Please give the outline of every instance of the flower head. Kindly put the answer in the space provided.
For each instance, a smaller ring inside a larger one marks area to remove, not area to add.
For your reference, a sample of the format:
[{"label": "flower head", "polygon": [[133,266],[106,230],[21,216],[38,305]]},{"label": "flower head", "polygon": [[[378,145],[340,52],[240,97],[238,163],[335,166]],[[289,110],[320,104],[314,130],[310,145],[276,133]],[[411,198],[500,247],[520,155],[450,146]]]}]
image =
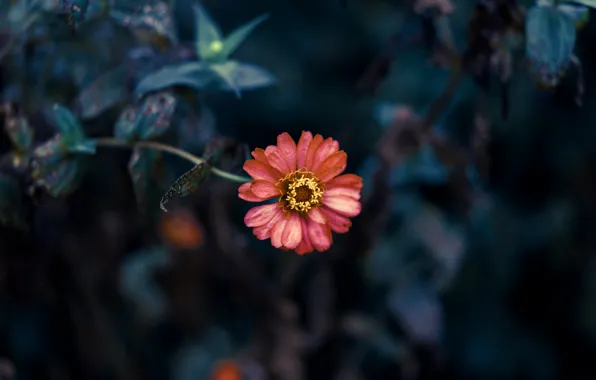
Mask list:
[{"label": "flower head", "polygon": [[253,228],[254,235],[261,240],[270,239],[273,247],[294,250],[299,254],[311,253],[314,249],[320,252],[327,250],[332,242],[332,231],[339,233],[346,233],[351,226],[350,218],[358,215],[361,211],[360,194],[363,185],[361,177],[351,174],[339,175],[346,169],[347,155],[344,151],[340,151],[338,142],[330,138],[325,139],[320,135],[312,136],[311,132],[303,132],[297,145],[288,133],[283,133],[277,137],[277,145],[268,146],[265,150],[257,149],[251,153],[254,159],[245,162],[244,169],[254,180],[239,186],[239,197],[250,202],[260,202],[277,198],[277,202],[255,207],[249,210],[244,219],[246,225]]}]

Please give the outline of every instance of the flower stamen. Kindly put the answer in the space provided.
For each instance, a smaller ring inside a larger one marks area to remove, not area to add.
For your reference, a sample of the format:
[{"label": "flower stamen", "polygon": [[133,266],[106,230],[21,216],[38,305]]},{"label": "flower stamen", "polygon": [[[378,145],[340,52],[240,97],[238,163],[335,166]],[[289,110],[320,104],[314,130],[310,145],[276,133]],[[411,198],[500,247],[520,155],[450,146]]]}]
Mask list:
[{"label": "flower stamen", "polygon": [[281,184],[285,191],[279,201],[283,201],[285,207],[288,211],[292,210],[304,213],[308,212],[312,208],[321,204],[323,192],[318,179],[314,175],[314,174],[307,171],[299,170],[288,175],[281,180]]}]

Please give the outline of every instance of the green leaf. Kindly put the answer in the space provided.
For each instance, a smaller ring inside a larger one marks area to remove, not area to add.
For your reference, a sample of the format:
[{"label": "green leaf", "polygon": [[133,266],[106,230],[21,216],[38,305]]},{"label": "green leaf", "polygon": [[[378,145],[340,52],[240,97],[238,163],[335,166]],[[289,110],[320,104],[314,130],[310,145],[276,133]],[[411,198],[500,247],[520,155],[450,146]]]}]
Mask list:
[{"label": "green leaf", "polygon": [[148,196],[148,191],[151,181],[151,176],[157,167],[158,161],[161,157],[161,153],[158,151],[150,149],[135,149],[131,156],[128,166],[129,173],[132,180],[136,198],[138,204],[142,205],[146,204]]},{"label": "green leaf", "polygon": [[233,31],[231,34],[226,37],[223,43],[223,49],[221,55],[225,58],[229,57],[244,41],[248,36],[257,26],[268,18],[268,13],[258,17]]},{"label": "green leaf", "polygon": [[140,105],[129,106],[125,108],[115,125],[115,136],[121,139],[129,141],[150,139],[162,135],[170,125],[176,107],[177,101],[176,97],[169,92],[161,92],[149,96],[143,99]]},{"label": "green leaf", "polygon": [[103,112],[119,103],[124,101],[128,95],[127,80],[127,75],[126,68],[122,65],[100,76],[87,86],[80,92],[75,100],[77,105],[78,113],[82,119],[94,118]]},{"label": "green leaf", "polygon": [[165,89],[175,86],[185,86],[200,90],[204,88],[216,79],[213,73],[209,68],[207,64],[199,62],[186,62],[180,64],[167,66],[145,77],[138,85],[135,90],[135,96],[139,97],[151,92],[159,91]]},{"label": "green leaf", "polygon": [[219,55],[223,47],[222,37],[220,29],[213,21],[205,9],[200,4],[195,4],[193,8],[195,15],[195,26],[196,30],[195,41],[197,45],[197,54],[203,59],[208,60],[213,57]]},{"label": "green leaf", "polygon": [[195,166],[190,170],[179,177],[161,199],[160,204],[160,208],[167,213],[165,206],[171,199],[186,196],[196,191],[199,185],[204,182],[210,172],[211,166],[206,162]]},{"label": "green leaf", "polygon": [[45,165],[49,162],[37,161],[33,161],[32,177],[35,185],[44,188],[51,196],[56,197],[68,196],[78,185],[82,177],[82,160],[76,156],[68,159],[61,159],[57,164]]},{"label": "green leaf", "polygon": [[52,118],[62,135],[64,143],[68,145],[76,142],[84,137],[83,129],[73,113],[67,108],[59,104],[55,104],[52,109]]},{"label": "green leaf", "polygon": [[177,43],[176,31],[174,21],[167,2],[160,1],[152,4],[148,4],[141,2],[135,3],[134,6],[123,7],[119,7],[110,11],[110,16],[118,23],[126,27],[138,29],[146,29],[160,36],[163,36],[173,43]]},{"label": "green leaf", "polygon": [[576,28],[584,25],[588,22],[589,18],[589,8],[585,6],[573,4],[565,3],[557,6],[557,9],[568,16],[575,22]]},{"label": "green leaf", "polygon": [[89,154],[91,155],[96,153],[96,143],[95,141],[90,139],[85,139],[87,140],[82,140],[74,144],[67,146],[66,149],[69,152],[74,153],[85,154]]},{"label": "green leaf", "polygon": [[25,225],[24,216],[25,212],[23,201],[22,191],[19,184],[13,177],[0,173],[0,224],[17,226],[21,227]]},{"label": "green leaf", "polygon": [[5,118],[5,130],[11,141],[16,150],[20,152],[25,152],[30,148],[33,141],[33,130],[29,124],[26,118],[11,115]]},{"label": "green leaf", "polygon": [[276,83],[276,78],[267,71],[254,65],[242,63],[234,61],[228,61],[221,64],[214,64],[209,67],[218,74],[221,79],[227,86],[227,88],[235,92],[238,97],[240,97],[240,91],[256,89],[270,86]]}]

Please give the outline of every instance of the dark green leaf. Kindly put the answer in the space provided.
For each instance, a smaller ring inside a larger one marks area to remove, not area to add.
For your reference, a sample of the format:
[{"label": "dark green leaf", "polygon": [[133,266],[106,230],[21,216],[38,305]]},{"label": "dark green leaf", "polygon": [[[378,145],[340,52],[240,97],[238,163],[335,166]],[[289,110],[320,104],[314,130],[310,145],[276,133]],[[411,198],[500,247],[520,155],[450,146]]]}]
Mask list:
[{"label": "dark green leaf", "polygon": [[115,136],[121,139],[129,141],[140,139],[141,140],[147,140],[162,135],[170,125],[177,103],[176,97],[169,92],[161,92],[148,96],[142,100],[140,106],[127,106],[115,124]]},{"label": "dark green leaf", "polygon": [[147,29],[156,34],[162,36],[167,37],[170,42],[177,43],[176,31],[173,18],[167,3],[162,1],[151,4],[145,4],[142,2],[135,3],[134,7],[119,7],[110,11],[110,16],[120,24],[127,27],[142,29]]},{"label": "dark green leaf", "polygon": [[165,206],[171,199],[186,196],[196,191],[198,187],[207,177],[210,172],[211,166],[206,163],[201,163],[179,177],[161,199],[160,204],[160,208],[167,213]]},{"label": "dark green leaf", "polygon": [[135,90],[135,96],[139,97],[145,94],[169,88],[175,86],[184,86],[193,88],[198,90],[202,89],[215,80],[216,77],[205,63],[197,62],[187,62],[179,64],[167,66],[145,77],[138,85]]},{"label": "dark green leaf", "polygon": [[197,45],[197,54],[203,59],[208,60],[215,56],[219,56],[223,48],[223,45],[221,32],[218,27],[213,21],[205,9],[200,4],[195,4],[193,7],[195,15],[195,41]]},{"label": "dark green leaf", "polygon": [[148,190],[150,185],[152,172],[156,169],[157,163],[162,154],[156,150],[148,149],[135,149],[132,154],[128,165],[128,169],[132,180],[137,202],[141,205],[146,204]]},{"label": "dark green leaf", "polygon": [[203,154],[203,158],[209,161],[211,165],[215,166],[219,165],[222,158],[225,153],[230,151],[231,149],[235,147],[234,141],[228,138],[215,138],[208,143],[204,150]]},{"label": "dark green leaf", "polygon": [[52,109],[52,117],[62,136],[62,139],[66,146],[76,142],[84,137],[83,129],[77,119],[69,109],[59,104],[55,104]]},{"label": "dark green leaf", "polygon": [[93,140],[89,139],[85,139],[78,142],[74,144],[72,144],[66,147],[67,151],[72,153],[87,154],[95,154],[96,152],[96,142]]},{"label": "dark green leaf", "polygon": [[596,0],[571,0],[568,2],[572,3],[579,4],[595,9],[596,9]]},{"label": "dark green leaf", "polygon": [[87,10],[89,6],[89,0],[62,0],[62,9],[65,14],[65,22],[75,30],[79,28],[81,24],[85,21]]},{"label": "dark green leaf", "polygon": [[13,178],[7,175],[0,173],[0,224],[19,226],[24,226],[24,209],[22,191],[17,181]]},{"label": "dark green leaf", "polygon": [[276,83],[276,78],[267,71],[254,65],[242,63],[234,61],[228,61],[221,64],[214,64],[209,67],[216,72],[228,88],[233,91],[240,97],[240,90],[251,90],[270,86]]},{"label": "dark green leaf", "polygon": [[253,20],[233,31],[230,35],[226,37],[223,43],[223,48],[221,54],[225,58],[229,57],[244,41],[248,36],[257,26],[268,18],[268,14],[265,14],[256,18]]},{"label": "dark green leaf", "polygon": [[127,74],[125,66],[120,66],[115,69],[108,72],[100,76],[80,92],[75,100],[77,105],[79,115],[83,119],[89,119],[97,116],[106,110],[125,100],[128,94],[127,81]]}]

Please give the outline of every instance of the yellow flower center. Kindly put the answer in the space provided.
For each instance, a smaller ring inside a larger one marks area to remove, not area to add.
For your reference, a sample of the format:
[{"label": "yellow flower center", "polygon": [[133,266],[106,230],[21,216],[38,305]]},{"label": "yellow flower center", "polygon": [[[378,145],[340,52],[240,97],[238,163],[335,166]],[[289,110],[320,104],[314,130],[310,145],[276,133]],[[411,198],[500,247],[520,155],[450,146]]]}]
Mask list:
[{"label": "yellow flower center", "polygon": [[278,184],[282,189],[283,194],[280,198],[280,203],[288,211],[292,210],[302,213],[308,212],[311,208],[320,206],[322,200],[323,190],[319,180],[313,173],[303,170],[299,170],[289,174],[280,180]]},{"label": "yellow flower center", "polygon": [[210,50],[215,53],[220,53],[223,48],[223,43],[220,41],[213,41],[209,46]]}]

